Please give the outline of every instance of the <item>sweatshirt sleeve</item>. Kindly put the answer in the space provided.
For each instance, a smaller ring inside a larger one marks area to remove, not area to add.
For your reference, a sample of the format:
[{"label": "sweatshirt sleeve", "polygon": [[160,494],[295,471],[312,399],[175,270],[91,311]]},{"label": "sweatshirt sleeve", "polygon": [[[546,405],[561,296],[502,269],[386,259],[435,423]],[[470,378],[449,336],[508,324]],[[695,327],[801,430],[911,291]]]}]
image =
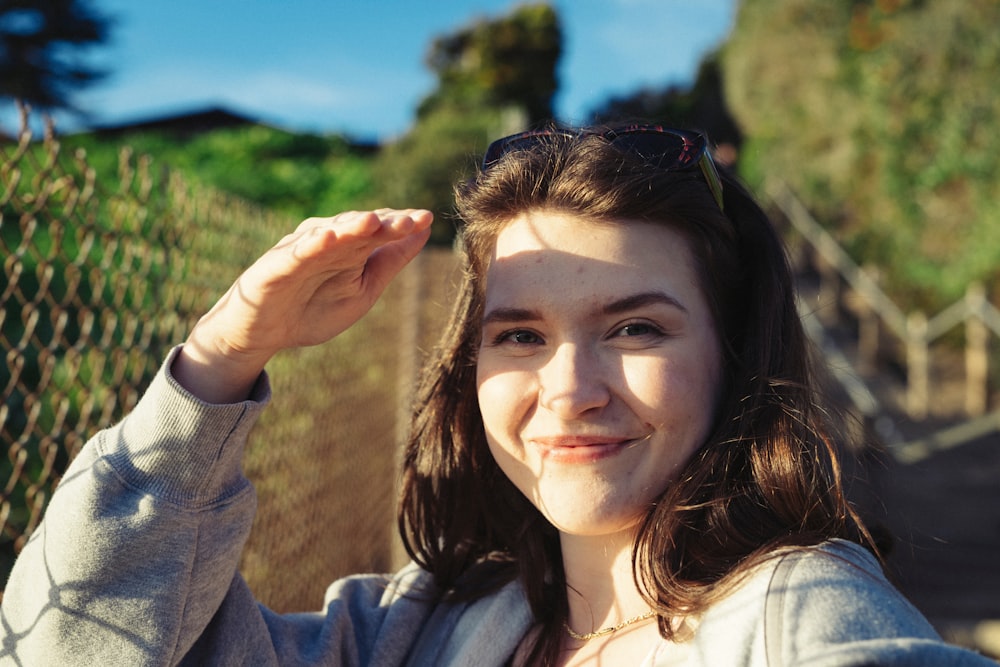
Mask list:
[{"label": "sweatshirt sleeve", "polygon": [[910,667],[934,667],[941,665],[960,667],[984,667],[995,663],[973,652],[945,643],[922,614],[887,581],[873,556],[858,545],[838,540],[830,542],[821,550],[792,553],[780,560],[771,577],[764,623],[766,638],[768,665],[808,665],[812,667],[857,667],[871,665]]},{"label": "sweatshirt sleeve", "polygon": [[877,560],[861,546],[841,540],[833,540],[813,548],[791,549],[762,563],[742,584],[706,612],[695,632],[686,666],[739,665],[745,667],[925,667],[986,667],[997,664],[973,652],[945,643],[921,613],[887,581]]},{"label": "sweatshirt sleeve", "polygon": [[168,372],[177,350],[173,351],[132,413],[119,424],[95,435],[69,467],[51,500],[44,519],[25,546],[12,571],[0,610],[0,665],[64,665],[99,664],[160,665],[175,664],[189,651],[221,606],[235,577],[242,548],[251,528],[255,507],[254,491],[242,472],[241,460],[248,433],[269,397],[268,379],[262,374],[249,401],[228,405],[208,405],[182,389]]}]

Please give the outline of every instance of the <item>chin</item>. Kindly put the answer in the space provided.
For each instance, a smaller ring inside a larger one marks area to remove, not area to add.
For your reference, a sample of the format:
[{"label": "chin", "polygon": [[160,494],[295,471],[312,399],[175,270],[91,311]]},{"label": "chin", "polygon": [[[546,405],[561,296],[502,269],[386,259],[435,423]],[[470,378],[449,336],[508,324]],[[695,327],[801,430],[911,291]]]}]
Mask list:
[{"label": "chin", "polygon": [[582,537],[597,537],[607,535],[616,535],[625,532],[634,532],[643,516],[638,512],[589,512],[585,514],[580,513],[579,506],[564,512],[553,512],[541,507],[539,509],[551,525],[564,535]]}]

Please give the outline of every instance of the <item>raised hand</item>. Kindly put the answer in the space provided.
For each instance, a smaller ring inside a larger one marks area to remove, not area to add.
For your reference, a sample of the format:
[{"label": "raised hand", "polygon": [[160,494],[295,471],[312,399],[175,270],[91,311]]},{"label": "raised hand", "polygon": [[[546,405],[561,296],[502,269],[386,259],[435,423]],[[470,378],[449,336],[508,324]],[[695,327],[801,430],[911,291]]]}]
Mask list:
[{"label": "raised hand", "polygon": [[381,209],[373,212],[348,212],[329,218],[309,218],[249,267],[219,301],[195,326],[172,367],[173,376],[187,389],[206,402],[221,403],[243,400],[269,359],[280,350],[323,343],[350,327],[370,309],[391,279],[419,252],[429,236],[432,217],[430,211]]}]

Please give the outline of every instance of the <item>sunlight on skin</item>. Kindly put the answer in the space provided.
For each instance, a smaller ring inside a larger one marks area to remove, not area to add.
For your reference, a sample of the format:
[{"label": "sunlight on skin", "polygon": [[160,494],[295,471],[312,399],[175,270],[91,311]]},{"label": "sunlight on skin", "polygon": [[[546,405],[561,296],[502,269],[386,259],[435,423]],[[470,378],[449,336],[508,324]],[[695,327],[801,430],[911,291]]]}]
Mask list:
[{"label": "sunlight on skin", "polygon": [[[196,325],[171,368],[176,379],[196,396],[209,403],[225,403],[244,400],[269,360],[282,349],[321,344],[349,328],[369,310],[393,277],[418,253],[428,239],[433,216],[429,211],[381,209],[374,212],[351,212],[328,218],[310,218],[261,257]],[[241,328],[233,329],[233,322],[241,323]]]},{"label": "sunlight on skin", "polygon": [[[721,356],[715,326],[697,280],[687,243],[680,234],[664,226],[628,221],[596,222],[558,213],[536,212],[515,217],[499,234],[487,276],[483,332],[477,369],[479,402],[490,448],[501,469],[560,532],[567,580],[570,586],[570,623],[578,633],[611,626],[649,611],[633,581],[630,552],[637,519],[659,496],[709,434],[720,384]],[[588,642],[572,642],[573,664],[595,660],[606,645],[614,640],[616,660],[628,655],[638,663],[655,643],[656,623],[651,619],[632,629]]]}]

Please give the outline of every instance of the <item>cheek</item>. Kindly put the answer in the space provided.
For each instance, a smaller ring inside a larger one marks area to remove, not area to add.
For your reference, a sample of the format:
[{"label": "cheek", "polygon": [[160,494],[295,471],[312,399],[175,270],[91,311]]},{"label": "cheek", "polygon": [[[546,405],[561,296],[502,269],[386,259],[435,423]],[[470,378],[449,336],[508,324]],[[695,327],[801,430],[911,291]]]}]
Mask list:
[{"label": "cheek", "polygon": [[625,364],[624,379],[626,389],[644,421],[658,425],[669,425],[675,428],[682,427],[702,437],[707,436],[707,431],[714,418],[719,384],[718,365],[710,355],[697,354],[693,351],[688,355],[678,355],[652,363]]},{"label": "cheek", "polygon": [[626,391],[643,405],[652,410],[669,410],[682,402],[687,402],[697,378],[689,362],[681,359],[660,359],[653,362],[645,360],[627,361],[624,365],[623,379]]},{"label": "cheek", "polygon": [[495,406],[495,401],[491,398],[497,393],[496,384],[497,377],[490,373],[487,365],[480,363],[477,368],[476,377],[476,386],[477,398],[480,411],[484,424],[488,426],[491,419],[492,412],[491,408]]},{"label": "cheek", "polygon": [[523,412],[513,400],[515,390],[504,380],[510,380],[503,375],[495,375],[477,379],[477,391],[481,418],[490,455],[503,474],[520,488],[517,482],[523,474],[525,452],[518,435],[519,427],[523,420]]},{"label": "cheek", "polygon": [[510,419],[508,415],[509,408],[505,405],[505,400],[509,400],[509,393],[504,391],[504,384],[502,376],[480,374],[477,378],[477,396],[482,423],[491,454],[497,460],[499,443],[505,443],[510,437],[506,435],[511,431]]},{"label": "cheek", "polygon": [[531,373],[505,368],[498,368],[487,361],[477,368],[476,388],[480,412],[488,433],[498,434],[514,426],[524,419],[532,403],[532,388],[534,384]]}]

